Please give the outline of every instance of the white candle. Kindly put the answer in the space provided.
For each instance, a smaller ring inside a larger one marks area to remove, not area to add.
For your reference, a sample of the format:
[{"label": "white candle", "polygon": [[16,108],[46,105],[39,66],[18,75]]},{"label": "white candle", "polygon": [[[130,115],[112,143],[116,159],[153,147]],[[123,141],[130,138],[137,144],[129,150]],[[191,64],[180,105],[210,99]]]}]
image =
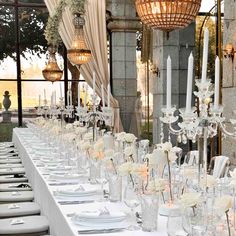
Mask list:
[{"label": "white candle", "polygon": [[51,95],[51,107],[53,107],[53,92]]},{"label": "white candle", "polygon": [[78,81],[78,107],[80,107],[80,83]]},{"label": "white candle", "polygon": [[44,99],[46,102],[46,90],[44,88]]},{"label": "white candle", "polygon": [[105,105],[104,94],[104,87],[102,83],[101,87],[102,101],[102,106],[104,109]]},{"label": "white candle", "polygon": [[166,99],[167,109],[170,109],[171,107],[171,79],[172,75],[170,74],[172,74],[171,67],[171,60],[170,56],[168,56],[167,63],[167,94]]},{"label": "white candle", "polygon": [[207,28],[206,27],[204,34],[204,39],[203,54],[202,69],[202,77],[201,81],[202,83],[206,82],[207,78],[207,69],[208,57],[208,53],[209,37],[209,32]]},{"label": "white candle", "polygon": [[62,98],[62,86],[60,82],[60,98]]},{"label": "white candle", "polygon": [[56,91],[54,91],[54,104],[56,107]]},{"label": "white candle", "polygon": [[191,108],[192,96],[192,88],[193,72],[193,57],[192,53],[191,53],[188,60],[188,72],[187,85],[187,89],[186,106],[186,112],[191,112]]},{"label": "white candle", "polygon": [[95,72],[93,72],[93,95],[95,95],[95,86],[96,76]]},{"label": "white candle", "polygon": [[109,109],[110,107],[110,92],[111,94],[110,89],[110,85],[109,83],[107,87],[108,99],[108,105],[107,103],[108,107]]},{"label": "white candle", "polygon": [[67,101],[68,107],[70,104],[70,92],[69,91],[71,90],[67,90]]},{"label": "white candle", "polygon": [[214,104],[214,109],[218,109],[219,105],[219,92],[220,76],[220,61],[218,56],[217,55],[215,62],[215,89]]},{"label": "white candle", "polygon": [[85,87],[85,91],[84,100],[84,105],[86,108],[87,102],[87,95],[88,85],[86,83]]},{"label": "white candle", "polygon": [[70,100],[70,104],[68,105],[72,106],[72,91],[70,90],[69,94]]},{"label": "white candle", "polygon": [[39,95],[39,107],[41,107],[41,95]]}]

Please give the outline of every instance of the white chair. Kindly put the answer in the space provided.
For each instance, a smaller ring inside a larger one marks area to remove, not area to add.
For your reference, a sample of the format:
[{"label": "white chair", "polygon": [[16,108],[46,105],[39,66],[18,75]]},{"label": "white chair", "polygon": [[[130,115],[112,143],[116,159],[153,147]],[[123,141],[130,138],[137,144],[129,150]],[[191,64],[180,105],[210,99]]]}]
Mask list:
[{"label": "white chair", "polygon": [[199,160],[199,151],[197,150],[192,150],[194,151],[189,151],[185,157],[184,163],[191,166],[198,164]]},{"label": "white chair", "polygon": [[25,202],[29,202],[34,200],[34,195],[33,191],[14,191],[12,192],[0,192],[0,204],[8,203]]},{"label": "white chair", "polygon": [[3,204],[0,204],[0,217],[1,219],[6,218],[23,216],[38,215],[40,214],[40,208],[38,204],[34,202],[23,202],[19,203]]},{"label": "white chair", "polygon": [[[0,235],[3,236],[41,236],[47,234],[49,229],[49,224],[47,218],[44,216],[24,216],[26,217],[13,218],[1,219],[0,222]],[[23,223],[19,224],[15,224],[13,223],[18,221]]]},{"label": "white chair", "polygon": [[25,174],[25,169],[23,168],[8,168],[4,169],[0,169],[0,175],[10,175],[21,174]]},{"label": "white chair", "polygon": [[3,159],[4,158],[0,159],[0,164],[18,164],[22,162],[20,158],[7,158]]},{"label": "white chair", "polygon": [[32,191],[32,189],[29,183],[23,183],[19,182],[21,183],[8,183],[0,184],[0,192],[5,192],[20,191]]},{"label": "white chair", "polygon": [[[221,178],[227,176],[229,169],[230,162],[229,157],[223,156],[216,156],[211,159],[210,168],[212,171],[212,173],[213,177],[217,178]],[[213,168],[212,170],[212,166],[214,166]]]},{"label": "white chair", "polygon": [[28,182],[28,180],[25,175],[18,175],[20,176],[12,175],[2,175],[4,176],[0,176],[0,184],[5,183],[15,183],[24,182]]},{"label": "white chair", "polygon": [[23,168],[23,165],[20,163],[8,163],[6,164],[0,164],[0,169],[13,168]]}]

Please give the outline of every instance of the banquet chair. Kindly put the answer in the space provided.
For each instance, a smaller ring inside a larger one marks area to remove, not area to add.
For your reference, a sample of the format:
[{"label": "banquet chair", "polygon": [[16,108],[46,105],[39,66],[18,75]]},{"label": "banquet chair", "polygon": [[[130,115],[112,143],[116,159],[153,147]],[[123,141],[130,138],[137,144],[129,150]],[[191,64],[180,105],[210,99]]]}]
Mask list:
[{"label": "banquet chair", "polygon": [[47,218],[44,216],[23,216],[25,217],[14,218],[0,219],[0,235],[3,236],[41,236],[47,234],[49,230],[49,224]]},{"label": "banquet chair", "polygon": [[7,183],[15,183],[24,182],[28,182],[28,181],[27,177],[23,174],[19,175],[6,175],[0,176],[0,184]]},{"label": "banquet chair", "polygon": [[3,175],[10,175],[21,174],[25,174],[25,169],[23,168],[6,168],[4,169],[0,169],[0,176]]},{"label": "banquet chair", "polygon": [[196,164],[198,164],[199,160],[199,151],[197,150],[192,150],[194,151],[189,151],[185,157],[184,163],[188,165],[192,166]]},{"label": "banquet chair", "polygon": [[[223,156],[216,156],[211,159],[209,167],[210,171],[213,176],[213,177],[218,178],[222,178],[226,176],[227,176],[229,169],[230,162],[229,157]],[[212,167],[213,165],[213,169]]]},{"label": "banquet chair", "polygon": [[0,184],[0,192],[5,192],[20,191],[32,191],[31,185],[28,183],[24,183],[21,182],[17,183],[6,183]]},{"label": "banquet chair", "polygon": [[38,215],[40,214],[40,208],[38,204],[34,202],[23,202],[21,203],[2,204],[0,206],[0,219],[6,218],[23,216]]},{"label": "banquet chair", "polygon": [[11,168],[23,168],[23,165],[20,163],[8,163],[6,164],[0,164],[0,169]]},{"label": "banquet chair", "polygon": [[12,192],[0,192],[0,204],[8,203],[25,202],[29,202],[34,200],[34,192],[32,191],[14,191]]},{"label": "banquet chair", "polygon": [[2,159],[4,158],[0,159],[0,164],[13,164],[22,163],[21,159],[17,157],[15,158],[6,158]]}]

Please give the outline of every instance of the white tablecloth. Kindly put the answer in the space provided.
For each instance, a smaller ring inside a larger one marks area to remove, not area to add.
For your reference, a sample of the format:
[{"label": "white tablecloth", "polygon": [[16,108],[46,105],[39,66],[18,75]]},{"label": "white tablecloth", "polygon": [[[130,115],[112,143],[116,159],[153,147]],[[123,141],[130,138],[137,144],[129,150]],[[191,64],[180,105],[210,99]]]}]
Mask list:
[{"label": "white tablecloth", "polygon": [[[122,203],[111,203],[95,202],[86,204],[70,205],[61,205],[57,203],[58,199],[57,200],[53,194],[53,191],[59,188],[63,188],[65,186],[52,186],[48,184],[47,177],[41,174],[40,167],[37,167],[32,159],[32,150],[30,151],[29,143],[25,144],[25,138],[29,139],[30,130],[26,128],[15,128],[13,131],[13,141],[18,150],[25,168],[27,177],[32,185],[34,192],[35,201],[40,205],[43,216],[44,215],[48,218],[50,225],[50,230],[52,235],[57,236],[73,236],[78,235],[78,231],[80,226],[74,224],[71,220],[67,215],[73,213],[83,211],[81,210],[95,209],[99,208],[105,204],[109,206],[109,209],[121,209],[125,211],[128,211],[127,207]],[[150,233],[141,231],[123,231],[115,233],[111,233],[108,235],[117,236],[134,236],[132,235],[141,236],[153,235],[158,236],[166,236],[166,218],[162,217],[159,217],[159,228],[158,232],[154,232]],[[104,234],[96,234],[99,235],[106,235]]]}]

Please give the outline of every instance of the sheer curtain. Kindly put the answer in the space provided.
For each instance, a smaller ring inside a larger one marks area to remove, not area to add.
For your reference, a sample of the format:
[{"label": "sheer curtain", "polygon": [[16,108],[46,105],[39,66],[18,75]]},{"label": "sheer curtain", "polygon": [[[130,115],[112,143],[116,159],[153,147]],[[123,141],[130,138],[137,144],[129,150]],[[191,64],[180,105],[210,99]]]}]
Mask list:
[{"label": "sheer curtain", "polygon": [[[92,78],[93,70],[96,74],[96,92],[101,98],[101,86],[103,83],[105,97],[107,97],[107,86],[110,80],[109,75],[108,63],[107,50],[107,43],[106,20],[106,0],[87,0],[86,8],[85,21],[85,39],[88,47],[92,52],[93,57],[90,63],[81,66],[81,73],[88,84],[92,87]],[[67,6],[63,14],[62,21],[60,25],[59,32],[63,41],[65,45],[68,49],[70,48],[74,31],[73,20],[73,16]],[[114,131],[117,132],[122,131],[123,128],[120,119],[120,114],[118,101],[111,95],[111,105],[114,110]],[[53,14],[56,6],[59,0],[45,0],[45,2],[50,14]]]}]

